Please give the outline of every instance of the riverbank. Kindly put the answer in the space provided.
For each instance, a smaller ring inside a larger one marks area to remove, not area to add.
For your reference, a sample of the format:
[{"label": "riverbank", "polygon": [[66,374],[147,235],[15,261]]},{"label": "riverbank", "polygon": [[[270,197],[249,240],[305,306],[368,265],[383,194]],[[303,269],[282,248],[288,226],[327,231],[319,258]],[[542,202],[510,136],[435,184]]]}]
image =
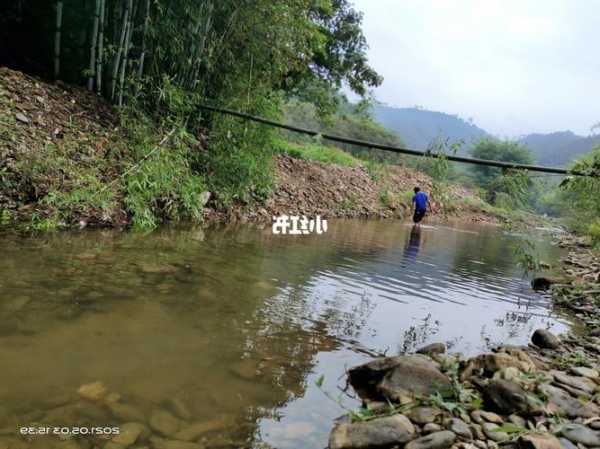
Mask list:
[{"label": "riverbank", "polygon": [[[222,191],[211,191],[207,176],[219,176],[211,173],[196,176],[188,165],[178,166],[178,159],[161,161],[164,171],[151,160],[139,163],[168,133],[169,129],[154,129],[148,126],[129,128],[126,123],[131,117],[123,118],[100,98],[84,89],[60,83],[49,83],[3,67],[0,72],[0,224],[10,227],[21,226],[36,230],[93,226],[122,228],[133,224],[151,227],[163,222],[184,219],[214,221],[256,221],[271,222],[273,216],[285,214],[330,218],[403,218],[409,215],[413,186],[418,185],[430,193],[433,183],[429,176],[408,167],[355,160],[355,167],[294,158],[279,149],[273,149],[272,172],[273,184],[268,197],[249,202],[238,199],[224,203]],[[433,198],[435,215],[468,221],[497,223],[506,219],[505,212],[491,207],[473,192],[456,185],[446,185],[444,189],[444,200]],[[196,135],[174,143],[164,143],[154,157],[175,153],[183,147],[188,154],[206,151],[206,136]]]},{"label": "riverbank", "polygon": [[543,328],[534,333],[528,346],[501,346],[490,352],[466,359],[459,354],[445,354],[445,344],[434,343],[412,354],[377,359],[348,370],[348,380],[363,402],[363,408],[351,412],[335,426],[330,435],[329,449],[353,449],[375,447],[404,447],[408,449],[495,449],[500,446],[542,449],[567,449],[600,447],[600,314],[597,309],[600,302],[600,256],[581,239],[567,236],[558,242],[569,254],[556,265],[559,275],[537,284],[550,295],[555,306],[573,313],[581,325],[577,332],[559,338]]}]

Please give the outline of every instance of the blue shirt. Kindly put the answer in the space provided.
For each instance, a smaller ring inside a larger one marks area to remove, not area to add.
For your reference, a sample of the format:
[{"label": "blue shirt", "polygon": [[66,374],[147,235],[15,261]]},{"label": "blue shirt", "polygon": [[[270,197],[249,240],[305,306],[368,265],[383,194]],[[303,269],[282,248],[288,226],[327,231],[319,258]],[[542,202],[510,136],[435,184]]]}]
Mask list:
[{"label": "blue shirt", "polygon": [[413,203],[415,203],[415,210],[420,211],[426,211],[427,207],[428,197],[424,192],[420,191],[414,195],[414,196],[412,200]]}]

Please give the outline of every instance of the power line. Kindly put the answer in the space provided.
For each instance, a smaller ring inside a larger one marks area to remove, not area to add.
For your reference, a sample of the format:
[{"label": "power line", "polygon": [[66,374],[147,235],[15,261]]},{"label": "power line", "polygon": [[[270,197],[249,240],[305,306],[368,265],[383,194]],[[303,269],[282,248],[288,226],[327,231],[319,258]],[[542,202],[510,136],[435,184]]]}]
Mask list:
[{"label": "power line", "polygon": [[316,131],[285,124],[274,121],[268,119],[229,109],[205,105],[198,105],[199,108],[210,111],[233,116],[240,118],[306,135],[315,136],[320,136],[324,139],[332,141],[402,154],[407,154],[420,157],[444,158],[450,161],[508,169],[515,169],[562,175],[587,176],[595,177],[599,175],[573,170],[562,168],[530,165],[481,159],[436,153],[429,151],[425,151],[399,147],[354,139],[322,133]]}]

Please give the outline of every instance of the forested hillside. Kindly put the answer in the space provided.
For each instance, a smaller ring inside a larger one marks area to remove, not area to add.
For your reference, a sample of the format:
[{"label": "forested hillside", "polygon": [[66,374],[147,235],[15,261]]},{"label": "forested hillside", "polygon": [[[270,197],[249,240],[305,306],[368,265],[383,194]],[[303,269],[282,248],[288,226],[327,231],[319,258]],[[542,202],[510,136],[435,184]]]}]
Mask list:
[{"label": "forested hillside", "polygon": [[564,131],[547,134],[530,134],[520,139],[519,142],[529,147],[538,162],[543,165],[560,166],[566,167],[574,160],[590,152],[596,146],[600,144],[600,135],[584,137],[577,135],[570,131]]},{"label": "forested hillside", "polygon": [[381,105],[374,105],[373,110],[374,117],[388,129],[399,134],[409,147],[420,149],[425,149],[435,140],[441,138],[448,138],[453,142],[463,140],[465,144],[459,153],[465,154],[474,142],[482,138],[489,136],[487,132],[473,124],[455,115],[416,108],[397,108]]}]

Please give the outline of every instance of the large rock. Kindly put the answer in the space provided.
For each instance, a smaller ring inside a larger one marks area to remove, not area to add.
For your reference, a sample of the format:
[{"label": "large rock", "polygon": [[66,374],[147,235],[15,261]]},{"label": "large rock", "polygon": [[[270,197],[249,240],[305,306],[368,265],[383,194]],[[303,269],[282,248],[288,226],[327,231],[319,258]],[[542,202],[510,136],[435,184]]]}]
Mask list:
[{"label": "large rock", "polygon": [[446,349],[446,347],[444,343],[432,343],[430,344],[425,346],[416,351],[417,353],[422,354],[428,355],[437,354],[441,354],[445,353]]},{"label": "large rock", "polygon": [[404,449],[446,449],[452,446],[456,439],[456,435],[450,431],[443,431],[437,432],[416,439],[405,445]]},{"label": "large rock", "polygon": [[527,433],[529,434],[522,435],[519,440],[519,446],[523,449],[563,449],[561,444],[559,440],[553,435],[546,433]]},{"label": "large rock", "polygon": [[540,348],[547,349],[557,349],[560,345],[560,340],[553,334],[549,331],[545,329],[537,329],[533,334],[531,338],[532,343]]},{"label": "large rock", "polygon": [[415,438],[416,434],[415,428],[408,418],[400,414],[388,417],[375,419],[367,422],[347,423],[338,424],[332,431],[330,435],[329,444],[329,449],[362,449],[394,446],[403,444]]},{"label": "large rock", "polygon": [[546,412],[551,414],[556,413],[572,418],[580,417],[587,418],[593,417],[600,414],[600,409],[593,402],[584,403],[573,397],[568,393],[560,388],[546,384],[541,384],[537,389],[548,398],[548,403],[546,407]]},{"label": "large rock", "polygon": [[466,366],[461,373],[460,377],[461,381],[465,381],[472,376],[481,372],[485,377],[492,377],[496,372],[510,368],[515,368],[521,371],[527,371],[534,370],[535,366],[529,357],[525,353],[521,351],[518,356],[514,356],[505,352],[481,354],[468,360]]},{"label": "large rock", "polygon": [[161,409],[155,409],[152,413],[149,420],[149,424],[152,429],[158,433],[164,436],[172,436],[178,432],[181,426],[180,420],[165,410]]},{"label": "large rock", "polygon": [[535,412],[539,410],[535,403],[525,390],[517,384],[510,381],[499,379],[492,379],[485,384],[482,389],[485,399],[493,408],[502,413],[508,414],[517,413],[527,415]]},{"label": "large rock", "polygon": [[422,357],[416,356],[405,356],[402,360],[388,372],[378,384],[377,389],[381,396],[388,398],[394,401],[404,402],[404,398],[411,397],[416,395],[427,396],[438,392],[444,396],[450,392],[451,388],[451,383],[449,378],[439,370],[437,366],[434,362]]},{"label": "large rock", "polygon": [[575,444],[579,443],[586,446],[595,447],[600,446],[600,433],[580,424],[570,423],[562,426],[560,432],[563,436]]}]

